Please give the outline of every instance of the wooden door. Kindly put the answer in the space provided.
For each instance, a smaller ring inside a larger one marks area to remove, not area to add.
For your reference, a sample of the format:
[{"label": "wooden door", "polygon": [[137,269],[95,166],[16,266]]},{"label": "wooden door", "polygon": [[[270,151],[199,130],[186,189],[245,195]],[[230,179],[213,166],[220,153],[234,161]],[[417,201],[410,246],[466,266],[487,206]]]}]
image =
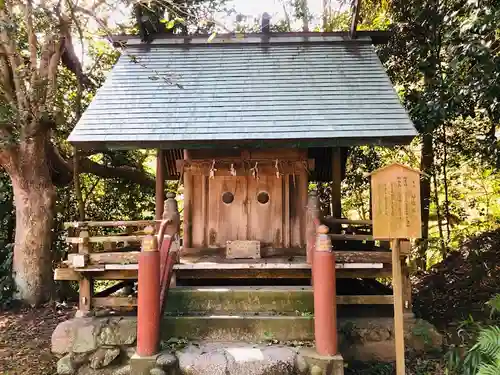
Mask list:
[{"label": "wooden door", "polygon": [[248,178],[248,239],[261,241],[261,247],[271,246],[276,247],[283,247],[284,236],[283,231],[283,179],[278,179],[273,175],[266,176],[261,175],[259,179],[255,179],[251,177]]},{"label": "wooden door", "polygon": [[208,209],[208,242],[210,247],[225,247],[227,241],[236,240],[247,240],[247,234],[248,213],[247,208],[248,191],[247,186],[247,177],[243,176],[217,176],[209,181],[209,192],[208,196],[210,197]]}]

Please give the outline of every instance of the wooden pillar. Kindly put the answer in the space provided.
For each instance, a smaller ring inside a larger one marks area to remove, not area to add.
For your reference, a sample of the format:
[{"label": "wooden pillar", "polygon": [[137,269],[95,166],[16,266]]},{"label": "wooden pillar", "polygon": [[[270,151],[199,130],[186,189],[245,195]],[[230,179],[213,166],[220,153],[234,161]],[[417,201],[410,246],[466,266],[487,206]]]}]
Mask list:
[{"label": "wooden pillar", "polygon": [[163,150],[159,149],[157,151],[156,169],[156,173],[155,198],[155,220],[161,220],[163,212],[164,207],[165,185],[165,155]]},{"label": "wooden pillar", "polygon": [[142,241],[142,246],[138,261],[138,305],[137,328],[137,354],[142,357],[152,356],[158,352],[160,327],[160,256],[158,251],[157,240],[152,227],[148,227],[144,230],[147,234]]},{"label": "wooden pillar", "polygon": [[396,239],[392,241],[392,280],[394,304],[394,325],[396,361],[396,375],[405,375],[405,357],[404,334],[404,319],[403,312],[404,314],[403,295],[402,273],[401,264],[401,239]]},{"label": "wooden pillar", "polygon": [[316,350],[319,355],[326,356],[333,356],[338,352],[337,342],[336,282],[335,257],[328,234],[328,226],[320,225],[317,230],[317,240],[314,251],[314,257],[312,270],[313,274],[314,314],[314,319]]},{"label": "wooden pillar", "polygon": [[[341,207],[341,181],[342,177],[341,166],[341,149],[338,147],[333,147],[332,150],[332,172],[331,195],[331,204],[332,212],[331,214],[333,218],[342,218]],[[336,224],[332,226],[332,233],[341,233],[341,225]]]},{"label": "wooden pillar", "polygon": [[[93,281],[89,274],[90,273],[82,273],[82,276],[79,282],[79,315],[85,315],[89,313],[91,309],[91,303],[93,291]],[[82,228],[79,235],[80,241],[78,248],[78,253],[82,256],[83,262],[82,266],[84,266],[89,253],[90,253],[89,233],[87,228]]]},{"label": "wooden pillar", "polygon": [[307,242],[306,255],[307,263],[312,265],[313,258],[313,254],[315,246],[316,238],[317,228],[319,224],[319,218],[320,214],[319,209],[319,203],[316,190],[309,193],[307,209]]},{"label": "wooden pillar", "polygon": [[184,160],[187,167],[183,172],[184,196],[183,221],[183,247],[188,248],[192,247],[192,212],[193,192],[193,178],[190,168],[189,170],[190,155],[188,150],[184,150]]}]

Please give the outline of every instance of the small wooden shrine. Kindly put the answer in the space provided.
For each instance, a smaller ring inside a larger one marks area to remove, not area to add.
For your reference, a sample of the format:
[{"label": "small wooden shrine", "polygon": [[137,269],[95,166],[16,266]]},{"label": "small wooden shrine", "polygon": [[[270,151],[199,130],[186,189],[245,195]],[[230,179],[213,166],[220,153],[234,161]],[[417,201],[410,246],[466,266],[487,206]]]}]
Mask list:
[{"label": "small wooden shrine", "polygon": [[[358,32],[355,40],[342,33],[268,33],[239,36],[221,34],[209,42],[205,36],[183,37],[165,37],[146,44],[135,38],[120,38],[126,50],[69,137],[69,141],[78,149],[98,151],[148,148],[157,150],[156,197],[156,220],[68,223],[68,227],[79,229],[68,241],[77,247],[62,267],[56,270],[56,279],[80,281],[80,311],[85,312],[101,306],[121,307],[139,305],[139,329],[154,329],[138,335],[139,354],[154,354],[160,324],[151,324],[160,315],[159,294],[163,304],[169,288],[178,285],[217,285],[224,278],[225,284],[262,279],[278,282],[304,280],[304,285],[311,285],[311,277],[322,282],[313,282],[315,320],[328,323],[332,330],[316,340],[320,354],[331,355],[337,352],[333,307],[337,304],[394,304],[393,295],[335,296],[335,280],[343,278],[361,279],[391,276],[393,268],[400,272],[408,244],[397,242],[398,254],[394,259],[388,241],[397,237],[376,236],[380,214],[393,216],[384,200],[397,192],[392,183],[374,185],[373,220],[349,220],[341,215],[341,187],[349,147],[357,145],[392,145],[409,143],[416,133],[372,46],[387,40],[388,34],[377,32]],[[138,298],[111,298],[108,293],[92,294],[92,282],[97,279],[118,280],[139,279]],[[311,181],[331,183],[331,216],[323,217],[319,211],[317,199],[308,189]],[[408,311],[412,308],[408,278],[404,275],[397,304]],[[165,195],[165,180],[180,180],[183,196]],[[95,232],[99,227],[128,228],[126,233],[103,236]],[[146,326],[141,325],[141,306],[149,315]],[[394,183],[416,183],[414,176],[409,179],[396,179]],[[314,260],[323,250],[325,260],[315,264]],[[415,214],[408,224],[418,226]],[[418,235],[415,230],[401,239]],[[259,325],[266,321],[261,315]]]}]

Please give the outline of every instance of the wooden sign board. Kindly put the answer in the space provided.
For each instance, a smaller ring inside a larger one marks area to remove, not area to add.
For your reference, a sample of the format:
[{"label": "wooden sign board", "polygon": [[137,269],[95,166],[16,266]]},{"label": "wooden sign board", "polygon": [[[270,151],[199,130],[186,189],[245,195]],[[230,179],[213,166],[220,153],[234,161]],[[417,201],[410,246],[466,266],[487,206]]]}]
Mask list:
[{"label": "wooden sign board", "polygon": [[420,191],[420,172],[400,164],[392,164],[376,171],[371,174],[372,208],[373,236],[376,239],[404,239],[421,238],[421,214]]}]

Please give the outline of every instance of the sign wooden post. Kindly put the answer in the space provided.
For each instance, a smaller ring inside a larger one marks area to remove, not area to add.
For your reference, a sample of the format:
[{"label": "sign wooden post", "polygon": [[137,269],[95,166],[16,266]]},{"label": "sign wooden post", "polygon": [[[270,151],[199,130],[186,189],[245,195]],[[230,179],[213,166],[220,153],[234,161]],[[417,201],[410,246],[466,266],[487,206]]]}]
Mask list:
[{"label": "sign wooden post", "polygon": [[392,277],[394,304],[394,325],[396,353],[396,375],[405,375],[405,359],[403,305],[403,286],[401,262],[401,239],[421,238],[420,176],[420,172],[400,164],[396,163],[374,171],[371,175],[373,238],[378,239],[391,240],[392,258]]}]

